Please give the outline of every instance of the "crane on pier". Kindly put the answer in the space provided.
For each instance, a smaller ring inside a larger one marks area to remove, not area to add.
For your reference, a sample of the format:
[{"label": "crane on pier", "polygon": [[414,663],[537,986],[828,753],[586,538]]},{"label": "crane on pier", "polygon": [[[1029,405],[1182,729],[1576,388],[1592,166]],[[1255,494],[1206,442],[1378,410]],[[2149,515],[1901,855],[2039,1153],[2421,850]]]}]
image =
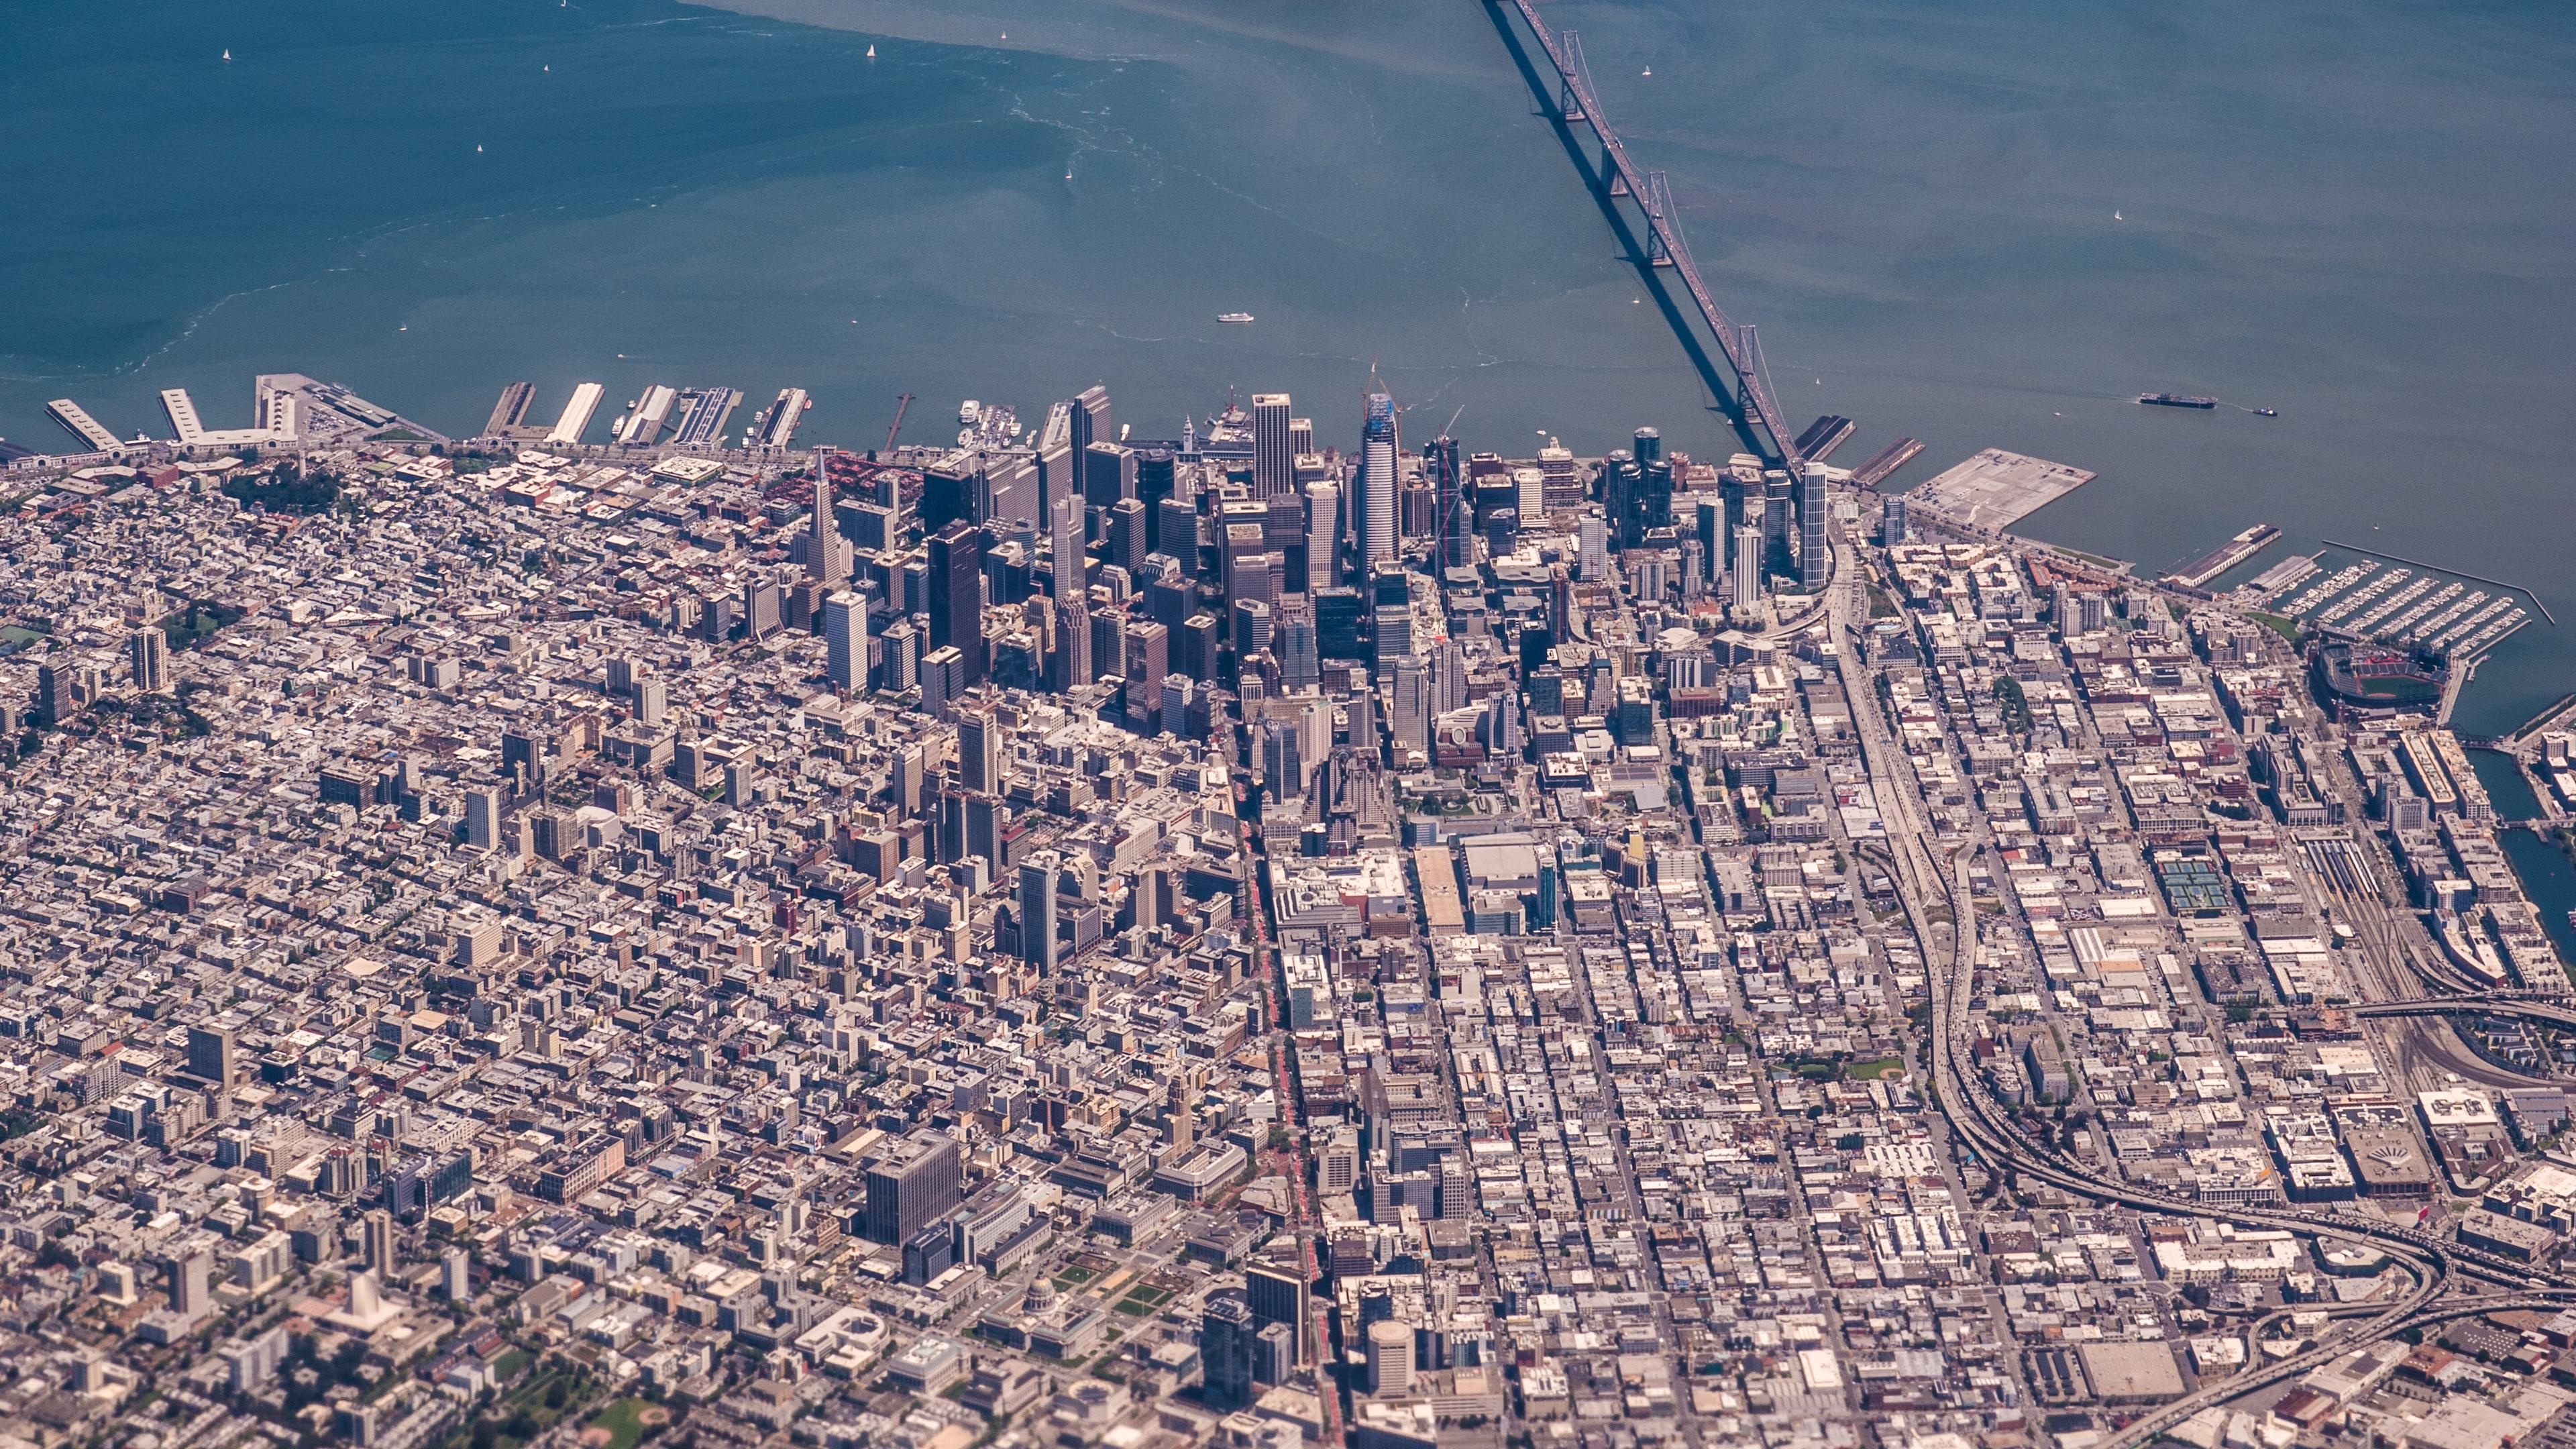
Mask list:
[{"label": "crane on pier", "polygon": [[915,400],[915,395],[906,392],[899,395],[897,410],[889,427],[887,438],[883,450],[886,455],[891,456],[906,411],[911,401]]}]

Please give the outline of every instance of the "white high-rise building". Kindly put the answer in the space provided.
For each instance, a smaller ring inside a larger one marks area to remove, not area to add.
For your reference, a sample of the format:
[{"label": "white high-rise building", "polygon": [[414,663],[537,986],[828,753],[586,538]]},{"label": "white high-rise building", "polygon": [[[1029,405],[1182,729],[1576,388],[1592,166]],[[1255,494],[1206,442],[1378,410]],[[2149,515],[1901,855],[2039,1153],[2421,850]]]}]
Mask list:
[{"label": "white high-rise building", "polygon": [[1362,466],[1359,480],[1362,571],[1397,557],[1396,512],[1397,458],[1398,443],[1394,409],[1391,398],[1381,392],[1369,395],[1362,451]]},{"label": "white high-rise building", "polygon": [[1333,587],[1338,581],[1339,542],[1343,531],[1341,488],[1332,480],[1321,480],[1308,484],[1307,588],[1310,593]]},{"label": "white high-rise building", "polygon": [[1598,515],[1588,514],[1582,519],[1580,527],[1579,578],[1587,582],[1603,579],[1609,575],[1607,544],[1608,532],[1606,520]]},{"label": "white high-rise building", "polygon": [[1734,601],[1737,608],[1750,609],[1761,599],[1763,575],[1762,564],[1764,532],[1760,525],[1748,523],[1739,527],[1736,534],[1736,552],[1734,562]]},{"label": "white high-rise building", "polygon": [[865,687],[868,670],[867,604],[861,595],[841,590],[825,600],[822,611],[827,653],[827,671],[835,688],[845,693],[856,693]]},{"label": "white high-rise building", "polygon": [[464,820],[468,847],[479,850],[492,850],[500,841],[502,817],[501,793],[497,785],[468,786],[464,792]]}]

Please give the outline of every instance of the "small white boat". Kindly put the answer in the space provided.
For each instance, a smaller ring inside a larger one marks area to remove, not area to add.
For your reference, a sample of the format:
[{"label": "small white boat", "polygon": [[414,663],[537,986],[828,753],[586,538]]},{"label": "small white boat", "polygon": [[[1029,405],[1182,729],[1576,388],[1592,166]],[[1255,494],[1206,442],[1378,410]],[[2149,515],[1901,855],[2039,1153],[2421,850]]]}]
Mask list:
[{"label": "small white boat", "polygon": [[226,62],[230,62],[232,58],[229,49],[225,48],[222,53],[221,59]]},{"label": "small white boat", "polygon": [[1219,315],[1217,319],[1220,323],[1229,324],[1249,324],[1255,321],[1253,314],[1242,312],[1227,312]]},{"label": "small white boat", "polygon": [[872,59],[876,57],[876,48],[871,44],[867,49],[865,58]]},{"label": "small white boat", "polygon": [[1642,71],[1643,77],[1651,77],[1652,73],[1651,68],[1649,67]]}]

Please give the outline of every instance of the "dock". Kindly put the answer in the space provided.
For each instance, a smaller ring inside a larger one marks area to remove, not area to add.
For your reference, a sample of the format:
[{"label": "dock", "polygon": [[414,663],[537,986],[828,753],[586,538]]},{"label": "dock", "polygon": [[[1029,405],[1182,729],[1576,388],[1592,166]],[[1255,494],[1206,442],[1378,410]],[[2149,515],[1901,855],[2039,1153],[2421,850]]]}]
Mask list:
[{"label": "dock", "polygon": [[535,390],[531,382],[519,381],[505,385],[488,419],[484,433],[488,437],[500,438],[514,436],[525,424],[526,415],[534,399]]},{"label": "dock", "polygon": [[762,447],[784,450],[788,446],[803,414],[811,406],[809,394],[801,388],[783,388],[769,409],[756,420],[753,428],[756,438],[747,441]]},{"label": "dock", "polygon": [[2267,599],[2277,598],[2322,570],[2315,554],[2291,557],[2269,568],[2244,586],[2254,593]]},{"label": "dock", "polygon": [[656,384],[649,387],[641,394],[615,435],[615,441],[621,445],[651,444],[658,439],[679,392],[672,386]]},{"label": "dock", "polygon": [[727,387],[689,389],[679,394],[677,416],[673,426],[673,443],[683,447],[712,447],[720,443],[723,430],[731,414],[739,405],[743,395],[737,390]]},{"label": "dock", "polygon": [[162,389],[160,399],[174,430],[175,440],[181,447],[190,449],[207,448],[255,447],[261,444],[280,440],[283,435],[269,429],[253,428],[212,430],[205,428],[188,392],[182,388]]},{"label": "dock", "polygon": [[2219,547],[2164,576],[2166,581],[2192,588],[2200,588],[2251,559],[2281,537],[2281,530],[2269,524],[2257,524],[2240,532]]},{"label": "dock", "polygon": [[1808,461],[1821,462],[1853,434],[1856,426],[1851,419],[1837,415],[1825,415],[1817,418],[1796,440],[1796,451]]},{"label": "dock", "polygon": [[119,439],[72,399],[51,400],[46,406],[47,413],[94,451],[106,452],[118,449],[121,445]]},{"label": "dock", "polygon": [[577,386],[545,440],[549,445],[566,446],[578,445],[604,393],[603,385],[596,382],[583,382]]},{"label": "dock", "polygon": [[1906,437],[1893,442],[1862,464],[1852,475],[1852,481],[1856,486],[1874,488],[1921,453],[1924,445],[1917,439]]},{"label": "dock", "polygon": [[2000,449],[1986,449],[1930,480],[1909,495],[1909,509],[1972,529],[2001,531],[2096,478],[2093,472]]}]

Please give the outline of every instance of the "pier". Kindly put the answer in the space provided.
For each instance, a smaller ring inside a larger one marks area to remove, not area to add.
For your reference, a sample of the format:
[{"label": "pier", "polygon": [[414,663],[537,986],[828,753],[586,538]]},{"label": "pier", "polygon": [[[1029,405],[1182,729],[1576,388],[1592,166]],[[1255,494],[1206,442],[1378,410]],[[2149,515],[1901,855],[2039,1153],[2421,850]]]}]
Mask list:
[{"label": "pier", "polygon": [[[1738,382],[1745,417],[1770,438],[1777,461],[1795,475],[1806,461],[1762,373],[1756,329],[1731,321],[1717,303],[1696,268],[1683,238],[1664,171],[1646,171],[1631,159],[1621,138],[1608,122],[1582,59],[1575,32],[1550,32],[1532,0],[1509,0],[1509,5],[1546,56],[1559,85],[1552,118],[1561,126],[1584,125],[1590,129],[1601,147],[1600,176],[1611,198],[1624,197],[1638,204],[1648,231],[1645,262],[1652,269],[1670,269],[1678,278]],[[1504,0],[1486,0],[1509,40],[1509,22],[1501,17]]]},{"label": "pier", "polygon": [[48,414],[92,449],[101,452],[113,452],[121,446],[120,441],[75,401],[65,398],[50,401],[47,405]]},{"label": "pier", "polygon": [[1924,451],[1923,444],[1911,436],[1895,441],[1863,463],[1852,475],[1853,485],[1866,488],[1874,488]]},{"label": "pier", "polygon": [[553,445],[577,445],[604,393],[603,384],[585,381],[577,386],[545,441]]},{"label": "pier", "polygon": [[483,436],[499,438],[515,436],[525,424],[526,415],[534,399],[535,391],[532,382],[516,381],[505,386],[487,421]]},{"label": "pier", "polygon": [[2200,588],[2249,560],[2280,538],[2281,530],[2268,524],[2258,524],[2239,533],[2219,547],[2165,576],[2168,581],[2194,588]]}]

